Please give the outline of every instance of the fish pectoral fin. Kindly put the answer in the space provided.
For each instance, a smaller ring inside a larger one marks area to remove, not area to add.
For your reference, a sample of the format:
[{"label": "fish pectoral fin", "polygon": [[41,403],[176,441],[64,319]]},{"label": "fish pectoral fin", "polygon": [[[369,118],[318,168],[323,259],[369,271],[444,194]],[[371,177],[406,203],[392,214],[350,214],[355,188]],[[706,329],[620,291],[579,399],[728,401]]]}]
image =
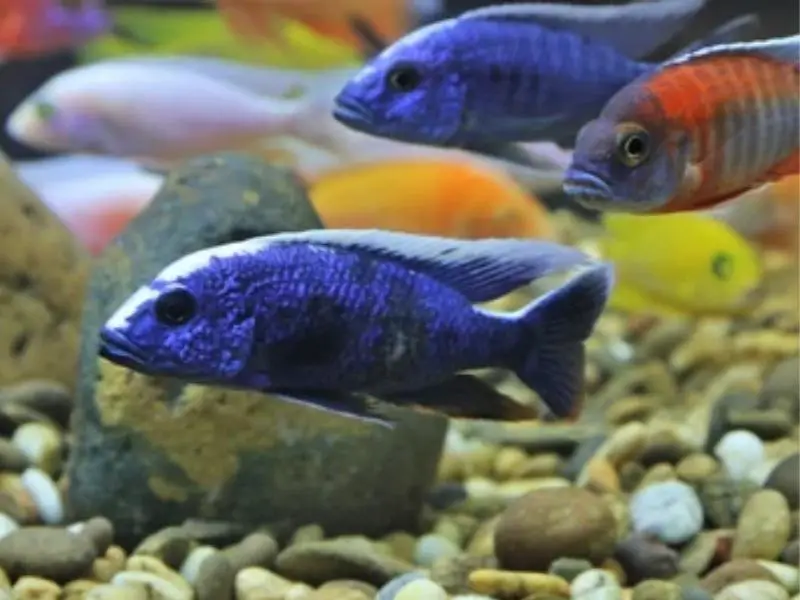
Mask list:
[{"label": "fish pectoral fin", "polygon": [[514,421],[535,420],[540,416],[536,407],[524,405],[499,392],[491,385],[475,376],[466,374],[457,374],[443,382],[422,388],[388,394],[377,394],[380,398],[402,405],[410,405],[421,410],[432,412],[455,418],[503,421]]},{"label": "fish pectoral fin", "polygon": [[707,0],[661,0],[649,2],[640,2],[618,5],[578,5],[539,3],[505,4],[480,8],[463,13],[457,19],[478,19],[507,20],[527,22],[549,28],[565,30],[608,44],[631,58],[643,58],[676,36],[705,4]]},{"label": "fish pectoral fin", "polygon": [[276,396],[288,402],[301,405],[341,416],[347,417],[393,429],[395,424],[391,417],[385,413],[385,406],[373,397],[354,393],[325,390],[266,390],[265,393]]},{"label": "fish pectoral fin", "polygon": [[493,239],[467,240],[380,230],[352,229],[320,229],[298,232],[283,233],[250,240],[256,250],[259,246],[286,243],[301,243],[341,249],[369,256],[376,260],[398,263],[405,268],[425,275],[459,292],[473,303],[485,302],[502,296],[546,275],[567,270],[591,262],[591,258],[578,249],[543,240],[523,239]]}]

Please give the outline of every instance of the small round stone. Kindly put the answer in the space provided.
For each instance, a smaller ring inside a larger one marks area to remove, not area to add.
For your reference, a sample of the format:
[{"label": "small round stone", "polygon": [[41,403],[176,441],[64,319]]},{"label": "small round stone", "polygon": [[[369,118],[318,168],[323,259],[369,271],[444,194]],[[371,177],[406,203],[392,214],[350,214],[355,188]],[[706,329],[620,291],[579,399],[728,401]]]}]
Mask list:
[{"label": "small round stone", "polygon": [[414,562],[420,566],[428,568],[437,560],[441,558],[458,556],[460,553],[460,548],[450,540],[439,535],[433,534],[427,534],[418,539],[414,552]]},{"label": "small round stone", "polygon": [[635,493],[630,501],[631,515],[635,532],[651,534],[666,544],[681,544],[691,539],[701,531],[704,517],[701,503],[693,488],[682,482],[674,480],[650,485]]},{"label": "small round stone", "polygon": [[765,461],[765,448],[761,439],[752,432],[740,429],[728,432],[723,436],[714,448],[714,454],[720,461],[732,479],[739,481],[746,479],[754,470]]}]

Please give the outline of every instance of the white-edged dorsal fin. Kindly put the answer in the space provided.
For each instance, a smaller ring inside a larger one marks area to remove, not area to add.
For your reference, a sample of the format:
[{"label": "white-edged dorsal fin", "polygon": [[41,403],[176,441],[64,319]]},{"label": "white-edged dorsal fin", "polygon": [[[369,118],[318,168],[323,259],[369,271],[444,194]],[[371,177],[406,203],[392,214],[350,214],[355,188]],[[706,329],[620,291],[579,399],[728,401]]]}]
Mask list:
[{"label": "white-edged dorsal fin", "polygon": [[410,269],[424,274],[458,291],[474,303],[495,299],[546,275],[566,270],[591,262],[591,258],[576,248],[539,240],[501,239],[468,240],[375,230],[329,230],[322,229],[271,235],[206,249],[178,260],[159,274],[158,279],[171,280],[209,263],[211,259],[264,251],[275,244],[302,243],[341,249],[370,255],[376,259],[396,262]]},{"label": "white-edged dorsal fin", "polygon": [[685,63],[706,57],[736,54],[759,54],[800,66],[800,34],[786,37],[713,45],[700,48],[686,53],[680,54],[661,63],[661,68]]},{"label": "white-edged dorsal fin", "polygon": [[547,3],[502,4],[483,7],[467,11],[458,16],[457,20],[476,19],[525,22],[548,28],[566,30],[609,45],[630,58],[639,59],[648,55],[678,34],[705,4],[707,0],[649,0],[620,5],[594,5]]}]

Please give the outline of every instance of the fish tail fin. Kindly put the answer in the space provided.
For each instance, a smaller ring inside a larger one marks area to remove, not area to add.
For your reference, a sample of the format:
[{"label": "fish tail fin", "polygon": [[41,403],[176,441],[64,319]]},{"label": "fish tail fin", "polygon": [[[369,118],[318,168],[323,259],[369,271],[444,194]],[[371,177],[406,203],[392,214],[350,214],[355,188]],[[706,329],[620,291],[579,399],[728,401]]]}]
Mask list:
[{"label": "fish tail fin", "polygon": [[562,418],[575,416],[580,409],[583,391],[585,355],[584,342],[591,334],[597,321],[605,307],[613,285],[613,269],[609,263],[597,263],[577,275],[565,284],[533,302],[518,313],[518,318],[523,328],[522,339],[524,346],[522,362],[515,369],[517,376],[529,387],[536,392],[555,416]]}]

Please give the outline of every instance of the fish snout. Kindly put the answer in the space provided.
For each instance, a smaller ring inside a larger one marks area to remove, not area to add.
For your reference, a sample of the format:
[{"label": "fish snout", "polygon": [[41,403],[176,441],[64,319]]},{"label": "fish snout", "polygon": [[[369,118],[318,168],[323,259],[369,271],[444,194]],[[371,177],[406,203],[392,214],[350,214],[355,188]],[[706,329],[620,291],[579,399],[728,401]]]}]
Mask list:
[{"label": "fish snout", "polygon": [[138,368],[147,363],[147,356],[145,351],[130,340],[127,336],[113,328],[105,327],[101,331],[99,336],[100,342],[98,352],[99,356],[105,359],[125,367]]},{"label": "fish snout", "polygon": [[332,112],[333,118],[342,124],[352,129],[359,130],[363,130],[369,126],[373,120],[373,116],[371,112],[364,103],[354,98],[344,90],[338,94],[334,100],[334,106]]}]

